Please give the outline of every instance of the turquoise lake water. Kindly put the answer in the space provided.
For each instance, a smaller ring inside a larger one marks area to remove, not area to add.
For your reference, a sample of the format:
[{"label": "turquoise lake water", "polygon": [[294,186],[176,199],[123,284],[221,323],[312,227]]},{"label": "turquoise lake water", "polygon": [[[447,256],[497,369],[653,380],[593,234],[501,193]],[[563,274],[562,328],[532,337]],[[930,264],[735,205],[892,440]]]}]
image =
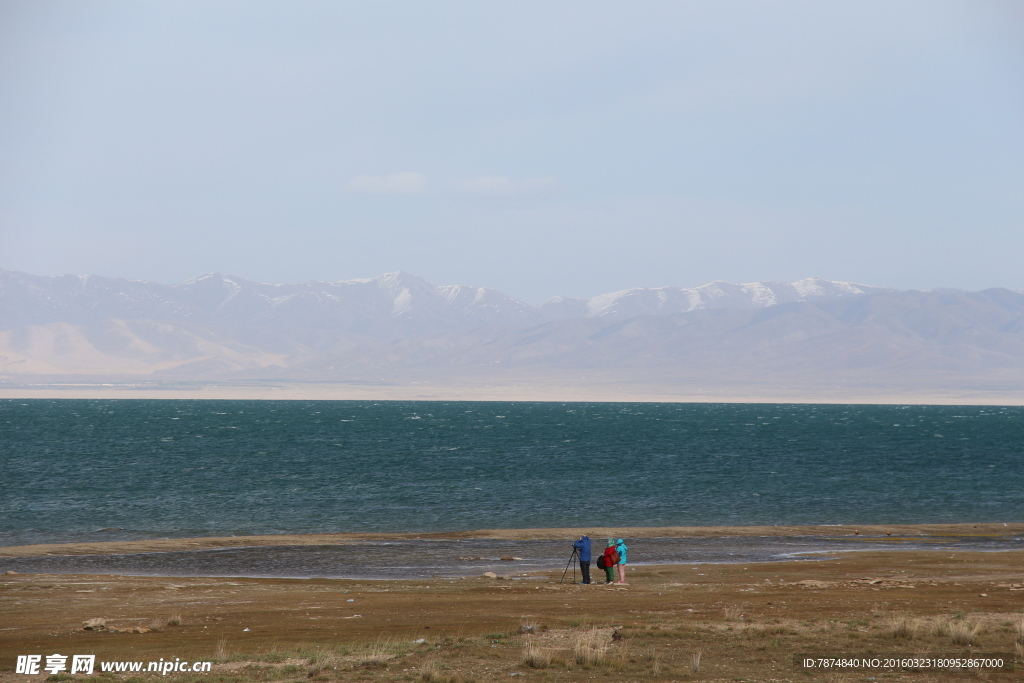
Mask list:
[{"label": "turquoise lake water", "polygon": [[579,526],[760,525],[973,522],[1024,522],[1024,407],[474,402],[375,402],[139,400],[0,400],[0,544],[285,533],[455,530]]}]

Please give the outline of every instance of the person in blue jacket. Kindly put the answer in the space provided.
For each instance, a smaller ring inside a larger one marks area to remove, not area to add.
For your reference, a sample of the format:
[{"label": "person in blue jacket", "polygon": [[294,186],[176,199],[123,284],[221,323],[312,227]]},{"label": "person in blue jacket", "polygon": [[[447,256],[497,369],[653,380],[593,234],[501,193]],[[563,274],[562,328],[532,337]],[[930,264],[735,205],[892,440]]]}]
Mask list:
[{"label": "person in blue jacket", "polygon": [[588,536],[584,535],[573,543],[573,547],[578,551],[578,555],[580,567],[582,574],[582,579],[581,584],[588,585],[591,583],[590,574],[591,550],[591,543]]},{"label": "person in blue jacket", "polygon": [[628,548],[624,542],[623,539],[619,538],[616,543],[616,551],[619,553],[620,559],[617,569],[619,580],[617,583],[621,585],[626,585],[625,576],[625,567],[627,560]]}]

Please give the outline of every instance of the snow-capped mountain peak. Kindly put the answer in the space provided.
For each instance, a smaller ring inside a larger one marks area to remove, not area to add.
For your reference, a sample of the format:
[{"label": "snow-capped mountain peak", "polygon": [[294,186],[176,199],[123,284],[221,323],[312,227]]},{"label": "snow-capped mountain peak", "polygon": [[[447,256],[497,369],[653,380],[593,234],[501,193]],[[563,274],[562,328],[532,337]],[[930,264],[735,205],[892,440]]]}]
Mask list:
[{"label": "snow-capped mountain peak", "polygon": [[647,288],[633,288],[586,298],[556,297],[538,306],[550,318],[560,319],[572,317],[602,318],[612,320],[620,320],[642,315],[670,315],[706,308],[756,309],[784,303],[810,300],[828,297],[857,295],[888,291],[882,288],[817,278],[808,278],[793,283],[775,282],[755,282],[739,284],[723,281],[717,281],[693,288],[669,287]]}]

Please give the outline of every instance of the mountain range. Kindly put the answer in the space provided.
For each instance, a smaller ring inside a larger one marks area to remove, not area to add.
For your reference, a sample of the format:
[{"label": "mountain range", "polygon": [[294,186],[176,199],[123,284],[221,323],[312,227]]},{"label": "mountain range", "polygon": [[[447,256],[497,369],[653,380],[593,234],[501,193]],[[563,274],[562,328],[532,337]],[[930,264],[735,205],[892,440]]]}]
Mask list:
[{"label": "mountain range", "polygon": [[370,279],[292,284],[264,284],[218,273],[206,274],[177,285],[90,276],[45,277],[0,270],[0,330],[56,322],[87,324],[103,319],[171,320],[220,325],[281,325],[387,336],[466,328],[485,324],[524,325],[575,317],[622,320],[642,315],[666,315],[708,308],[752,309],[790,302],[886,291],[880,288],[811,278],[794,283],[760,282],[739,285],[720,281],[695,288],[636,288],[589,298],[557,297],[533,307],[490,288],[465,286],[434,286],[422,278],[398,271]]},{"label": "mountain range", "polygon": [[305,382],[470,388],[503,385],[543,387],[590,387],[598,398],[628,389],[630,396],[765,394],[796,397],[821,393],[873,395],[985,393],[1014,399],[1024,386],[1024,294],[1004,289],[904,291],[820,279],[739,284],[716,282],[694,288],[637,288],[586,298],[557,297],[534,307],[487,287],[435,286],[416,276],[400,272],[351,281],[267,284],[211,273],[177,285],[90,276],[45,277],[0,270],[0,384],[147,381],[236,382]]}]

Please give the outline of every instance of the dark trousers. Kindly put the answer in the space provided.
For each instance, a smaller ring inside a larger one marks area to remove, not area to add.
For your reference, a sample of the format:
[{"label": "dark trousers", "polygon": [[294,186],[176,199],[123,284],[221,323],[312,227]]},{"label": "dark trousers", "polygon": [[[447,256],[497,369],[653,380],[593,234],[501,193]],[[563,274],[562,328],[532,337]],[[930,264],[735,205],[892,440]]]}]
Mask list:
[{"label": "dark trousers", "polygon": [[579,563],[582,574],[582,579],[581,583],[586,584],[591,584],[590,571],[590,561],[582,561],[582,559]]}]

